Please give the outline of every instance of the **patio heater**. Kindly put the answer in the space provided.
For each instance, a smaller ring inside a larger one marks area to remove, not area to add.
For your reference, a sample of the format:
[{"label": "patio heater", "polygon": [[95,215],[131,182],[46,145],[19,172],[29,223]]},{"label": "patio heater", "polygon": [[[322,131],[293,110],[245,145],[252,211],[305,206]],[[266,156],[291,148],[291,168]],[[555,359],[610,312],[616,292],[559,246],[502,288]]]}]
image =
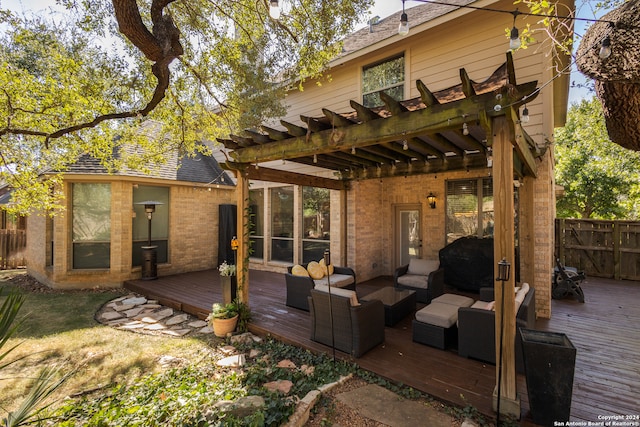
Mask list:
[{"label": "patio heater", "polygon": [[143,205],[148,222],[148,234],[147,245],[142,247],[142,280],[152,280],[157,279],[157,246],[151,244],[152,217],[157,205],[162,205],[163,203],[156,201],[144,201],[136,203],[138,205]]}]

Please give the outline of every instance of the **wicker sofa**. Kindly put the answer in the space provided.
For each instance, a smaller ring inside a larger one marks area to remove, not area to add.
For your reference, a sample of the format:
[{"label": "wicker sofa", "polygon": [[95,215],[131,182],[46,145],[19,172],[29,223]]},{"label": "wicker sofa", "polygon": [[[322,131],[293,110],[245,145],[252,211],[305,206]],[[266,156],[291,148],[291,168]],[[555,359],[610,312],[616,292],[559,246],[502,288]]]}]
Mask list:
[{"label": "wicker sofa", "polygon": [[436,298],[444,293],[444,269],[439,267],[439,261],[420,259],[410,259],[409,264],[397,268],[394,273],[394,286],[399,289],[406,289],[416,291],[416,301],[419,302],[429,304],[433,298]]},{"label": "wicker sofa", "polygon": [[385,336],[384,307],[381,301],[375,300],[358,303],[354,291],[335,288],[331,288],[331,295],[326,291],[327,287],[320,287],[310,291],[311,295],[308,300],[310,310],[311,332],[311,340],[324,344],[331,347],[333,343],[335,349],[342,351],[358,358],[376,346],[384,342]]},{"label": "wicker sofa", "polygon": [[[310,277],[293,275],[292,270],[293,266],[290,266],[285,274],[286,290],[286,304],[287,306],[309,311],[308,298],[312,289],[318,284],[327,285],[327,277],[315,280]],[[356,291],[356,275],[353,269],[345,267],[334,266],[334,273],[329,278],[332,286]],[[306,269],[307,265],[301,265]]]},{"label": "wicker sofa", "polygon": [[[483,302],[487,303],[494,300],[494,288],[480,288],[480,302],[476,302],[475,307],[463,308],[458,309],[458,356],[477,359],[492,364],[496,364],[496,356],[495,311],[487,308],[477,308]],[[535,289],[530,288],[524,297],[517,311],[516,318],[516,335],[515,344],[516,370],[524,374],[524,368],[521,339],[520,328],[535,329]]]}]

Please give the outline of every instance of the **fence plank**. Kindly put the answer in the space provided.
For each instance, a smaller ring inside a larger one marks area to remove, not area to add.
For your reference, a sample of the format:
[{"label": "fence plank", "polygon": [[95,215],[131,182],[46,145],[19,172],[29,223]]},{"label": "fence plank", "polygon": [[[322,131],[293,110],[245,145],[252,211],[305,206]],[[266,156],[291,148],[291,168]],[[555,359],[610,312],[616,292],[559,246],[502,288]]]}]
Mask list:
[{"label": "fence plank", "polygon": [[630,221],[614,221],[579,219],[556,219],[556,240],[555,244],[556,254],[565,265],[572,266],[584,271],[589,275],[619,279],[640,280],[640,222]]},{"label": "fence plank", "polygon": [[13,269],[23,267],[25,266],[26,234],[26,230],[16,230],[0,229],[0,269]]}]

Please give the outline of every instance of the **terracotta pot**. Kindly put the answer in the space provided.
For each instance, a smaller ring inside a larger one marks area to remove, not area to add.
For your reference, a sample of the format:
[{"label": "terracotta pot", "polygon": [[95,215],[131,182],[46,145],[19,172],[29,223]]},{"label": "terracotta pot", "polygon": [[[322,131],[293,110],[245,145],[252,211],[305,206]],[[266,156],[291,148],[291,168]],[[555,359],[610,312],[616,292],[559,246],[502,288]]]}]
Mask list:
[{"label": "terracotta pot", "polygon": [[214,333],[217,337],[226,337],[230,333],[235,331],[239,315],[237,315],[232,318],[226,319],[222,319],[214,318],[212,321],[212,325]]}]

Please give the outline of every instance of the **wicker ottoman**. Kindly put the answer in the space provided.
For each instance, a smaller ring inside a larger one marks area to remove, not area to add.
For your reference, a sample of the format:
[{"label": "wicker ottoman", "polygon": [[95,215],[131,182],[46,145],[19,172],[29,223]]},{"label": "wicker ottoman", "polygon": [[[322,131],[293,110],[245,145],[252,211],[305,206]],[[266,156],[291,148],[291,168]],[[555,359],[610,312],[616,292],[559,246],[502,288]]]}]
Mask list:
[{"label": "wicker ottoman", "polygon": [[431,346],[436,348],[443,349],[456,346],[457,342],[457,324],[458,308],[471,306],[474,301],[472,298],[451,294],[445,294],[433,300],[431,304],[416,312],[415,317],[412,323],[413,327],[413,341]]}]

